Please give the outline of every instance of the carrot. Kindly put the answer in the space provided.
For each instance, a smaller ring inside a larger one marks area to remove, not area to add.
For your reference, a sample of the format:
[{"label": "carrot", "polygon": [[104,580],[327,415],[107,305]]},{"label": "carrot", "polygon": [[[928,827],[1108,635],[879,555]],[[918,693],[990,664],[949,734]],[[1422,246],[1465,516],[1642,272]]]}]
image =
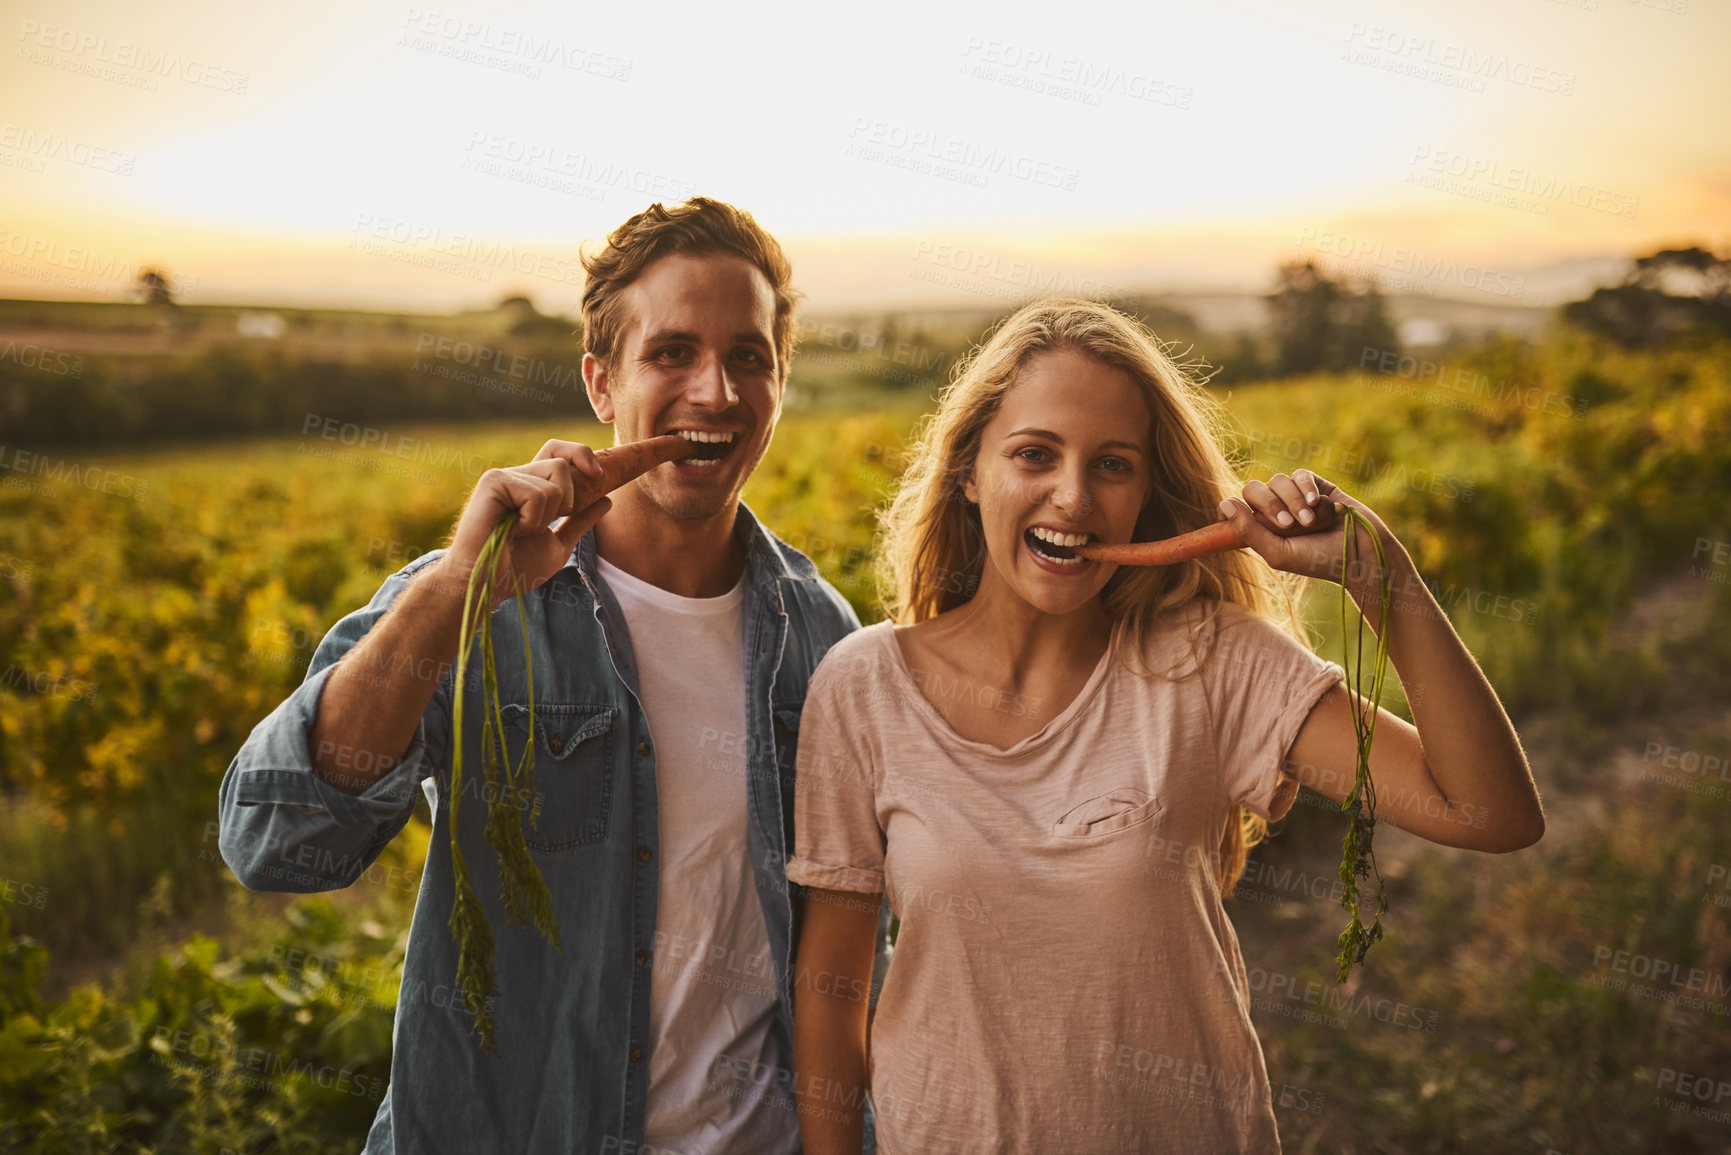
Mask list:
[{"label": "carrot", "polygon": [[597,451],[594,456],[603,473],[603,479],[597,482],[585,481],[579,486],[574,508],[582,509],[604,495],[660,465],[692,456],[697,450],[697,444],[670,433]]},{"label": "carrot", "polygon": [[1203,528],[1162,540],[1111,544],[1101,543],[1077,547],[1074,552],[1091,560],[1138,566],[1172,565],[1207,555],[1243,547],[1247,545],[1229,522],[1220,522]]},{"label": "carrot", "polygon": [[[1159,541],[1085,545],[1074,549],[1077,554],[1088,559],[1125,565],[1142,566],[1172,565],[1208,555],[1246,547],[1247,543],[1241,538],[1230,522],[1219,522],[1202,528]],[[1338,515],[1344,507],[1334,502],[1334,511]]]}]

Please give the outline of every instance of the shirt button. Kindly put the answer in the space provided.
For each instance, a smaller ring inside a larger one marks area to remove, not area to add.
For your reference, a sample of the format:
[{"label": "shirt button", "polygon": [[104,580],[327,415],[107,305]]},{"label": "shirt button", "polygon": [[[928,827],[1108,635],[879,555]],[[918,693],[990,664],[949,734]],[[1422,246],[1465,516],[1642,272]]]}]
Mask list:
[{"label": "shirt button", "polygon": [[640,741],[636,748],[637,753],[639,757],[647,757],[650,753],[650,746],[648,742],[644,741]]},{"label": "shirt button", "polygon": [[630,1054],[630,1059],[633,1063],[642,1061],[643,1055],[643,1051],[641,1047],[632,1047]]},{"label": "shirt button", "polygon": [[635,954],[635,962],[637,966],[641,967],[647,964],[648,956],[647,952],[640,950]]},{"label": "shirt button", "polygon": [[556,736],[549,737],[549,748],[555,754],[559,754],[563,747],[562,739]]},{"label": "shirt button", "polygon": [[640,846],[637,852],[637,858],[639,862],[648,863],[651,859],[652,855],[650,849],[645,846]]}]

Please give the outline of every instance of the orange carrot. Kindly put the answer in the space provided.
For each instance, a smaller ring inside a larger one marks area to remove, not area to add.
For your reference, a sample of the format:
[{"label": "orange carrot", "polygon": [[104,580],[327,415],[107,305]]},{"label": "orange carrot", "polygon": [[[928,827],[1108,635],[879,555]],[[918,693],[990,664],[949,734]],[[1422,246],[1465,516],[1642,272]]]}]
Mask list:
[{"label": "orange carrot", "polygon": [[1220,522],[1201,529],[1158,541],[1084,545],[1075,549],[1076,554],[1091,560],[1141,566],[1171,565],[1206,555],[1243,547],[1247,545],[1229,522]]},{"label": "orange carrot", "polygon": [[[1171,565],[1208,555],[1243,548],[1247,545],[1230,522],[1222,521],[1196,530],[1158,541],[1107,544],[1097,543],[1075,548],[1077,554],[1088,559],[1125,565],[1144,566]],[[1291,535],[1292,530],[1274,530],[1283,535]],[[1323,527],[1321,522],[1304,532]]]},{"label": "orange carrot", "polygon": [[662,464],[692,456],[697,450],[697,444],[676,435],[668,434],[595,451],[596,462],[601,466],[603,477],[600,481],[586,481],[579,485],[573,508],[581,509],[639,476]]}]

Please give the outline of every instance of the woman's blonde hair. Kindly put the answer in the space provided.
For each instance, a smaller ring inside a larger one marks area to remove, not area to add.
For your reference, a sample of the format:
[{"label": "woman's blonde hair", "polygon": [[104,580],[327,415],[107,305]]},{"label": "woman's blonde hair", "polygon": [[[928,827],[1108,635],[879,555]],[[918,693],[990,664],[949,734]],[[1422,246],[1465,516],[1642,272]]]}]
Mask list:
[{"label": "woman's blonde hair", "polygon": [[[1048,298],[1026,305],[1009,317],[961,363],[910,445],[910,460],[893,500],[881,516],[880,587],[888,591],[886,609],[893,620],[903,625],[928,619],[967,602],[977,588],[987,553],[979,511],[963,494],[962,483],[978,457],[982,434],[1024,365],[1039,353],[1068,347],[1125,372],[1142,390],[1151,415],[1150,452],[1151,492],[1136,525],[1134,540],[1156,540],[1215,523],[1220,500],[1241,493],[1241,482],[1219,441],[1229,421],[1225,408],[1139,322],[1104,304],[1080,299]],[[1202,623],[1213,617],[1222,601],[1236,603],[1268,619],[1303,643],[1296,607],[1300,579],[1273,569],[1250,550],[1233,550],[1166,567],[1120,567],[1100,595],[1114,622],[1112,644],[1117,653],[1133,656],[1161,613],[1206,598]],[[1240,805],[1223,830],[1217,873],[1223,893],[1229,896],[1243,872],[1249,848],[1266,835],[1266,822]]]}]

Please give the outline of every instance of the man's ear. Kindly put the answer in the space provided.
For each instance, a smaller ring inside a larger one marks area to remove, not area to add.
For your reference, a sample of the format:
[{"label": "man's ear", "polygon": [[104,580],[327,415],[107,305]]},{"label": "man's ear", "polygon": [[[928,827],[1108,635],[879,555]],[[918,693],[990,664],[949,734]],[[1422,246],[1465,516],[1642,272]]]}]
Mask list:
[{"label": "man's ear", "polygon": [[611,423],[615,418],[615,411],[610,374],[602,361],[591,353],[584,353],[582,371],[588,399],[598,419],[604,423]]}]

